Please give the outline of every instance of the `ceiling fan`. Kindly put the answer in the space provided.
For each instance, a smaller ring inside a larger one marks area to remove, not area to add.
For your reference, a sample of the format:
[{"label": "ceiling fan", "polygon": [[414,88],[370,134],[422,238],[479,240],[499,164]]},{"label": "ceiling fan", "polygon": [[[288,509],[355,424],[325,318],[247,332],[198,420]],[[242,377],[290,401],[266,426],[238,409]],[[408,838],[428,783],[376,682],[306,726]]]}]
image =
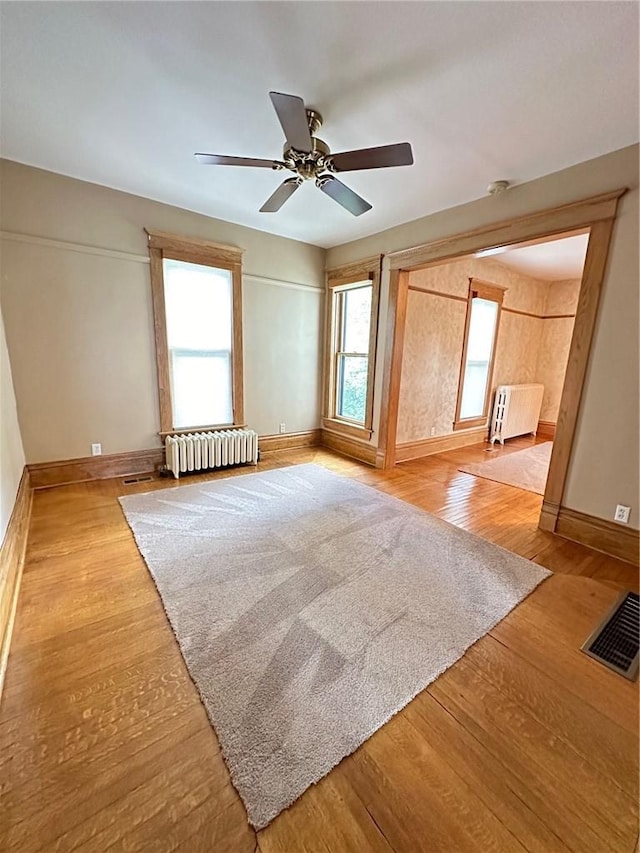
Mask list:
[{"label": "ceiling fan", "polygon": [[296,96],[274,92],[269,93],[286,138],[282,160],[273,160],[198,153],[194,155],[201,164],[212,165],[249,166],[279,170],[286,169],[294,173],[295,177],[287,178],[275,191],[260,209],[260,212],[277,212],[305,180],[314,179],[318,188],[354,215],[358,216],[371,209],[371,205],[334,176],[334,173],[350,171],[409,165],[414,162],[410,143],[402,143],[331,154],[328,144],[315,136],[322,125],[322,116],[315,110],[306,108],[303,99]]}]

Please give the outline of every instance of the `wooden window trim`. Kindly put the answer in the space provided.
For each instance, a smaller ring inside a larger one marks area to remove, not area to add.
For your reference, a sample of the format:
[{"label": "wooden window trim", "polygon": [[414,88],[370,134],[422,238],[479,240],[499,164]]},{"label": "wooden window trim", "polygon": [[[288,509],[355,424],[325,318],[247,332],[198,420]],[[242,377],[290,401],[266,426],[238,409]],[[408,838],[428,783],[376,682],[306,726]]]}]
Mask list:
[{"label": "wooden window trim", "polygon": [[488,427],[488,413],[486,413],[487,401],[485,398],[485,414],[482,416],[458,420],[454,420],[453,427],[454,432],[473,428]]},{"label": "wooden window trim", "polygon": [[[369,440],[372,436],[375,366],[377,344],[380,286],[381,256],[375,256],[348,265],[327,270],[326,282],[325,329],[324,362],[323,367],[323,410],[322,427],[349,437]],[[367,379],[367,389],[364,425],[338,416],[335,411],[336,377],[336,341],[338,326],[333,309],[335,292],[367,281],[371,282],[372,290]]]},{"label": "wooden window trim", "polygon": [[362,426],[357,423],[347,420],[324,417],[322,419],[322,427],[327,430],[339,433],[346,436],[355,438],[368,440],[372,434],[372,430]]},{"label": "wooden window trim", "polygon": [[[467,300],[463,346],[460,368],[453,430],[456,431],[488,425],[489,406],[492,390],[493,375],[502,308],[505,289],[497,285],[474,278],[469,278],[469,290]],[[492,347],[482,415],[464,419],[460,417],[464,376],[467,352],[472,303],[473,298],[480,298],[498,303],[498,311]]]},{"label": "wooden window trim", "polygon": [[167,232],[144,228],[148,238],[149,248],[159,249],[166,253],[168,257],[174,258],[173,252],[184,252],[193,257],[199,254],[208,259],[204,261],[205,265],[215,265],[221,268],[226,268],[225,263],[232,264],[241,263],[244,249],[237,247],[200,239],[171,234]]},{"label": "wooden window trim", "polygon": [[[232,348],[231,355],[233,424],[223,425],[223,428],[238,427],[244,424],[242,306],[242,249],[201,240],[145,229],[148,236],[150,263],[150,270],[160,414],[160,436],[175,433],[173,421],[168,348],[166,329],[166,310],[164,292],[163,259],[168,259],[225,269],[231,272],[232,282]],[[222,427],[219,425],[208,425],[195,428],[186,428],[180,432],[199,431]]]},{"label": "wooden window trim", "polygon": [[489,282],[478,279],[474,277],[469,277],[469,293],[467,297],[467,302],[472,295],[484,299],[497,302],[502,307],[504,299],[504,295],[508,288]]}]

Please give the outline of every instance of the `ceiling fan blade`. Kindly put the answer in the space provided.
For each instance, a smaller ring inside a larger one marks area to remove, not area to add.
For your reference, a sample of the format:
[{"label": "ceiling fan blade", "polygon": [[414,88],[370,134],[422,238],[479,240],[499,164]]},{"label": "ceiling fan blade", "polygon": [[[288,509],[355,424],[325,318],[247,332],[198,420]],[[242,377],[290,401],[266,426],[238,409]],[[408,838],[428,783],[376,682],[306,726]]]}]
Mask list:
[{"label": "ceiling fan blade", "polygon": [[326,194],[354,215],[358,216],[372,208],[372,205],[367,202],[348,187],[336,178],[332,176],[321,176],[316,182],[317,186]]},{"label": "ceiling fan blade", "polygon": [[289,178],[282,183],[262,206],[259,212],[277,212],[298,188],[303,182],[301,178]]},{"label": "ceiling fan blade", "polygon": [[278,161],[263,159],[200,153],[194,155],[200,164],[209,165],[238,166],[247,166],[276,169],[282,165]]},{"label": "ceiling fan blade", "polygon": [[337,172],[381,168],[414,164],[411,146],[409,143],[394,144],[333,154],[330,159],[333,169]]},{"label": "ceiling fan blade", "polygon": [[289,146],[301,152],[311,152],[312,144],[309,124],[303,99],[297,96],[273,92],[269,94]]}]

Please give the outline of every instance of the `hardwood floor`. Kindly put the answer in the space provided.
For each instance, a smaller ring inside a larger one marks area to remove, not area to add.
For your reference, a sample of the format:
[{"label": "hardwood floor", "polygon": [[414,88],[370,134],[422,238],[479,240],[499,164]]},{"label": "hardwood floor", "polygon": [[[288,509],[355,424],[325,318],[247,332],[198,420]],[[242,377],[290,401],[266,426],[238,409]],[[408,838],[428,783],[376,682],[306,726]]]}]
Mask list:
[{"label": "hardwood floor", "polygon": [[[263,831],[254,833],[229,778],[213,731],[186,670],[158,596],[116,500],[119,495],[175,485],[164,479],[126,487],[119,479],[56,488],[36,492],[26,566],[0,712],[0,850],[5,851],[169,851],[231,853],[330,853],[376,851],[525,851],[633,851],[638,827],[638,689],[577,650],[621,588],[638,588],[634,567],[536,530],[541,497],[456,471],[459,464],[486,458],[483,448],[467,448],[408,463],[384,473],[317,448],[268,454],[259,469],[313,461],[410,502],[550,568],[557,572],[423,693]],[[247,474],[242,468],[222,476]]]}]

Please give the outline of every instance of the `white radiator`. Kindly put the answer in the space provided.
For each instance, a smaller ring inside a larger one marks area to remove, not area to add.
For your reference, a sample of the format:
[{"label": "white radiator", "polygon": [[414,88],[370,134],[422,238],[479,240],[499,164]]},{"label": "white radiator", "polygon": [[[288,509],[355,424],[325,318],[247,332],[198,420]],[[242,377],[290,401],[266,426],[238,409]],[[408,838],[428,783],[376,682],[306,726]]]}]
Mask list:
[{"label": "white radiator", "polygon": [[258,464],[258,435],[254,430],[238,429],[167,436],[165,440],[166,462],[167,469],[172,472],[175,478],[179,478],[179,473],[197,471],[244,463]]},{"label": "white radiator", "polygon": [[521,385],[503,385],[497,387],[491,424],[490,439],[492,445],[497,440],[504,444],[505,439],[530,433],[536,434],[545,386],[541,384],[523,384]]}]

